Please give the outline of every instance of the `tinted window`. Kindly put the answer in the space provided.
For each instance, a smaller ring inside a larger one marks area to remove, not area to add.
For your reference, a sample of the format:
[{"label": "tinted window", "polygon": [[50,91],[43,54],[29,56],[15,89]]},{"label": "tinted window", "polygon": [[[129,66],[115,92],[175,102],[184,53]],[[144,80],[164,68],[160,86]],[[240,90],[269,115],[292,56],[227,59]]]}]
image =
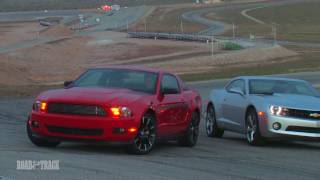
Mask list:
[{"label": "tinted window", "polygon": [[79,85],[88,87],[91,86],[95,86],[100,83],[99,82],[101,79],[103,75],[103,71],[89,71],[83,75],[76,83]]},{"label": "tinted window", "polygon": [[180,92],[178,82],[175,76],[169,75],[164,75],[161,82],[161,87],[162,91],[165,91],[170,93],[171,94],[175,94]]},{"label": "tinted window", "polygon": [[117,88],[122,88],[129,89],[135,91],[150,93],[155,93],[157,79],[158,75],[155,73],[140,71],[121,69],[93,69],[95,70],[90,70],[85,73],[74,83],[76,87],[94,87]]},{"label": "tinted window", "polygon": [[244,94],[245,92],[245,81],[243,80],[236,80],[232,82],[227,86],[227,90],[229,91],[231,89],[235,88],[240,89]]},{"label": "tinted window", "polygon": [[302,95],[317,96],[317,92],[307,83],[299,81],[281,80],[250,80],[249,83],[249,88],[250,94],[271,94],[275,93],[290,94],[297,94]]}]

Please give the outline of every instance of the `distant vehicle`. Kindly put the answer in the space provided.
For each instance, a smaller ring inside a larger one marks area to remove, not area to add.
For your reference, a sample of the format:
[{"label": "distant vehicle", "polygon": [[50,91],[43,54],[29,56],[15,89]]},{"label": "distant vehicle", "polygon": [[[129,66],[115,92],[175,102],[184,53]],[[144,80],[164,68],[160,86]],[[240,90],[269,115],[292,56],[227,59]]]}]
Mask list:
[{"label": "distant vehicle", "polygon": [[112,10],[112,7],[108,5],[103,5],[101,8],[102,10],[106,12]]},{"label": "distant vehicle", "polygon": [[206,126],[206,132],[209,137],[223,137],[224,130],[228,130],[246,134],[247,142],[252,145],[262,145],[266,140],[281,140],[316,139],[320,139],[320,99],[319,92],[307,82],[300,80],[282,78],[260,77],[237,77],[230,82],[223,90],[213,90],[210,95],[210,99],[207,105]]},{"label": "distant vehicle", "polygon": [[27,128],[28,136],[33,143],[38,146],[54,147],[60,144],[61,141],[70,140],[80,140],[110,142],[122,143],[128,145],[129,152],[136,154],[145,154],[150,152],[158,139],[176,139],[182,145],[191,147],[196,145],[199,132],[199,127],[202,103],[200,95],[196,92],[187,88],[177,76],[160,70],[135,67],[122,66],[120,67],[114,67],[91,69],[84,73],[76,80],[72,82],[65,82],[65,89],[47,91],[40,94],[34,101],[33,108],[27,123]]}]

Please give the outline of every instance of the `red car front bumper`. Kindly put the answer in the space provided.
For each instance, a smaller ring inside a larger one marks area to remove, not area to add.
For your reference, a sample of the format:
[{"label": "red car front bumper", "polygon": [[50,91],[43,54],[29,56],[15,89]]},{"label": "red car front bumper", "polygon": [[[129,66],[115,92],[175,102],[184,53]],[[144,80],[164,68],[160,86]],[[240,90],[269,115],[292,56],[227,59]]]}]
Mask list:
[{"label": "red car front bumper", "polygon": [[140,122],[135,120],[134,118],[128,119],[115,119],[107,117],[86,116],[70,115],[53,114],[36,112],[33,111],[30,116],[28,122],[30,124],[31,130],[36,135],[49,138],[67,139],[80,140],[90,140],[112,142],[132,142],[135,137],[136,137]]}]

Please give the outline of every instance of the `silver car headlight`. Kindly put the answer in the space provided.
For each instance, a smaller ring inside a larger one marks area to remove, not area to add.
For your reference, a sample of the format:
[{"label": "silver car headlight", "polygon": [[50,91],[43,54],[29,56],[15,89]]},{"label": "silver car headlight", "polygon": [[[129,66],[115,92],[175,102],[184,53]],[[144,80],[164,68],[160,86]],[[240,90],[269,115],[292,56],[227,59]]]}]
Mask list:
[{"label": "silver car headlight", "polygon": [[287,116],[288,112],[288,109],[284,107],[281,106],[271,105],[270,104],[269,111],[271,115],[283,116]]}]

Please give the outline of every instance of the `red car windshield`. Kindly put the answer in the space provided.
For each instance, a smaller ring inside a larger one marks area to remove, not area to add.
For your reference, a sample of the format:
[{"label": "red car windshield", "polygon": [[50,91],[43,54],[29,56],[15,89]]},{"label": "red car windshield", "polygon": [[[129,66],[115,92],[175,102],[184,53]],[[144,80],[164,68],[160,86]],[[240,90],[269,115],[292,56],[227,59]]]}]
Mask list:
[{"label": "red car windshield", "polygon": [[116,88],[120,88],[129,89],[135,91],[153,94],[155,93],[158,74],[156,73],[141,71],[122,69],[92,69],[81,75],[79,79],[74,82],[74,87],[93,87]]}]

